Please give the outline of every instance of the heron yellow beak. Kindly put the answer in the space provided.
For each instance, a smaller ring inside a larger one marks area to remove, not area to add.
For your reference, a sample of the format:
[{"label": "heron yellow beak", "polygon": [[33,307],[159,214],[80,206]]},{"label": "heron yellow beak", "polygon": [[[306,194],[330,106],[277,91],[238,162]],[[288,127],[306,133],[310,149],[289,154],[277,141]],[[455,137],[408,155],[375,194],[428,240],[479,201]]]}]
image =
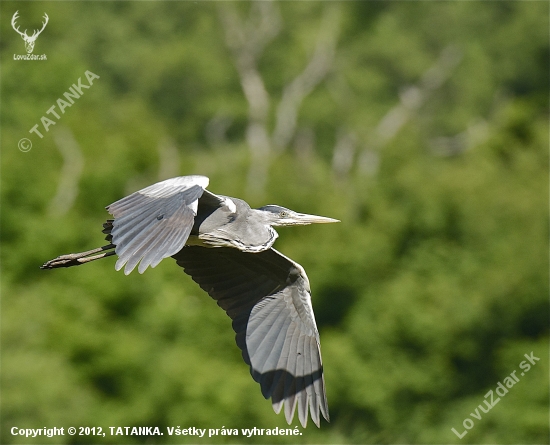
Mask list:
[{"label": "heron yellow beak", "polygon": [[305,214],[295,212],[291,212],[286,216],[281,218],[277,221],[272,224],[278,226],[291,226],[298,225],[321,224],[341,222],[339,220],[331,218],[321,216]]}]

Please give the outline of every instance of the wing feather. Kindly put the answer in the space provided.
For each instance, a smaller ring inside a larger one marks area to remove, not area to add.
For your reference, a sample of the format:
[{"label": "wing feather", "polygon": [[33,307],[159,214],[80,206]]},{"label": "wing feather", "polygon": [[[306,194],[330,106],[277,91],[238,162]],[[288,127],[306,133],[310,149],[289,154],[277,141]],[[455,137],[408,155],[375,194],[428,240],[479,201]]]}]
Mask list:
[{"label": "wing feather", "polygon": [[125,266],[124,274],[128,274],[139,264],[138,273],[143,273],[149,266],[154,267],[163,259],[173,255],[183,248],[190,234],[198,207],[198,200],[203,194],[208,184],[208,178],[201,176],[186,176],[169,179],[149,186],[107,206],[107,210],[113,215],[114,219],[110,233],[118,258],[115,267],[117,271]]},{"label": "wing feather", "polygon": [[[307,394],[307,399],[310,409],[311,415],[313,420],[315,420],[315,413],[313,408],[313,404],[314,405],[312,400],[314,396],[313,384],[313,380],[312,376],[313,374],[312,351],[312,337],[306,337],[304,341],[304,368],[305,366],[304,378],[305,390]],[[307,419],[307,408],[306,406],[306,421]]]},{"label": "wing feather", "polygon": [[[254,350],[256,359],[260,366],[258,371],[264,373],[277,368],[281,352],[284,346],[286,339],[287,331],[291,322],[283,306],[278,313],[273,310],[275,320],[269,319],[265,319],[265,324],[271,324],[265,334],[256,335],[253,337],[257,343],[257,338],[260,338],[260,342]],[[249,351],[251,351],[250,340],[247,344]]]},{"label": "wing feather", "polygon": [[247,328],[247,332],[254,332],[255,335],[250,337],[247,343],[248,350],[257,356],[258,361],[265,365],[269,354],[276,348],[272,338],[280,334],[280,325],[288,315],[284,305],[279,304],[271,311],[264,311],[257,313],[254,319],[250,319]]},{"label": "wing feather", "polygon": [[237,344],[242,351],[243,358],[250,367],[251,375],[260,385],[264,397],[271,398],[274,411],[278,414],[284,406],[286,420],[290,424],[297,408],[300,422],[305,427],[309,412],[315,424],[319,426],[319,406],[324,417],[328,420],[328,413],[319,344],[319,336],[312,311],[308,279],[302,267],[273,249],[257,253],[246,253],[234,248],[207,248],[199,246],[187,246],[173,256],[177,262],[227,313],[233,321]]}]

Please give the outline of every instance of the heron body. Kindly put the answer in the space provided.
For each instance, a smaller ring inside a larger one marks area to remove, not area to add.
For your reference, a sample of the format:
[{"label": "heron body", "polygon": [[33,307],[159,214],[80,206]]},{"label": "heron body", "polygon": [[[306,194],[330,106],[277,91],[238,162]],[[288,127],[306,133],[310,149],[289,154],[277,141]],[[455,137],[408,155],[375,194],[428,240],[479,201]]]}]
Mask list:
[{"label": "heron body", "polygon": [[91,251],[61,256],[44,264],[43,269],[74,266],[115,254],[119,257],[114,267],[128,275],[137,266],[140,273],[159,264],[164,258],[173,257],[179,266],[212,297],[231,319],[237,343],[255,381],[259,383],[265,398],[270,398],[276,414],[284,408],[286,420],[290,424],[297,409],[300,422],[305,428],[309,414],[316,425],[320,426],[320,414],[329,421],[318,332],[312,308],[309,282],[303,267],[272,248],[278,235],[273,227],[279,226],[337,222],[331,218],[302,214],[272,204],[254,210],[243,200],[214,194],[206,190],[209,180],[203,176],[194,175],[174,178],[149,186],[106,207],[113,217],[104,224],[104,232],[111,244]]},{"label": "heron body", "polygon": [[254,213],[259,211],[251,208],[245,201],[235,198],[223,197],[223,204],[219,205],[212,202],[210,193],[206,191],[199,200],[199,210],[187,244],[201,245],[205,247],[234,247],[244,252],[253,253],[262,251],[271,247],[278,236],[277,232],[269,225],[264,225]]}]

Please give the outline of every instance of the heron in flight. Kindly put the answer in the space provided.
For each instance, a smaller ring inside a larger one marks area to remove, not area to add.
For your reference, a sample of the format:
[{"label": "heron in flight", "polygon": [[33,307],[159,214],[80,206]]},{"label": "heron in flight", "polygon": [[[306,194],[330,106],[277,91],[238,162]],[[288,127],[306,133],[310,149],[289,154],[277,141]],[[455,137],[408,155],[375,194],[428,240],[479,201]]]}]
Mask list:
[{"label": "heron in flight", "polygon": [[278,414],[284,406],[286,420],[290,425],[297,407],[300,422],[305,428],[309,412],[314,423],[320,427],[320,413],[329,421],[320,348],[319,335],[312,308],[309,282],[303,267],[271,247],[278,236],[273,227],[339,222],[335,219],[298,213],[277,205],[268,205],[253,210],[244,200],[213,194],[206,189],[210,180],[204,176],[193,175],[168,179],[140,190],[106,207],[113,218],[103,224],[108,245],[90,251],[60,256],[45,263],[41,269],[75,266],[116,254],[118,258],[115,265],[117,271],[123,268],[127,276],[137,265],[139,273],[159,264],[164,258],[171,257],[210,295],[232,320],[238,346],[254,380],[260,384],[263,397],[272,399],[273,410]]}]

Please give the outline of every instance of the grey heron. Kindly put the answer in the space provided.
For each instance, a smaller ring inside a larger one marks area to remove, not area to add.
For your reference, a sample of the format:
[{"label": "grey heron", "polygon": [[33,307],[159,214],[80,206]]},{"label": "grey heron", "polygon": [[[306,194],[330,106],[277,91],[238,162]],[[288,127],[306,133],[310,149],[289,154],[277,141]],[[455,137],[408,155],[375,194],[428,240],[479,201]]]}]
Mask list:
[{"label": "grey heron", "polygon": [[319,334],[312,309],[309,281],[303,267],[271,247],[278,236],[273,227],[339,222],[335,219],[298,213],[275,204],[253,209],[244,200],[213,194],[206,189],[210,180],[204,176],[194,175],[173,178],[149,186],[115,202],[105,208],[114,217],[103,224],[108,245],[85,252],[60,256],[45,263],[41,269],[75,266],[116,254],[118,258],[115,265],[117,271],[123,268],[127,276],[137,265],[139,273],[159,264],[162,259],[171,257],[210,295],[232,320],[238,346],[254,380],[260,384],[263,397],[271,398],[273,408],[278,415],[283,407],[286,419],[290,425],[297,407],[300,422],[305,428],[309,412],[314,423],[320,427],[320,412],[328,422],[329,416],[321,358]]}]

